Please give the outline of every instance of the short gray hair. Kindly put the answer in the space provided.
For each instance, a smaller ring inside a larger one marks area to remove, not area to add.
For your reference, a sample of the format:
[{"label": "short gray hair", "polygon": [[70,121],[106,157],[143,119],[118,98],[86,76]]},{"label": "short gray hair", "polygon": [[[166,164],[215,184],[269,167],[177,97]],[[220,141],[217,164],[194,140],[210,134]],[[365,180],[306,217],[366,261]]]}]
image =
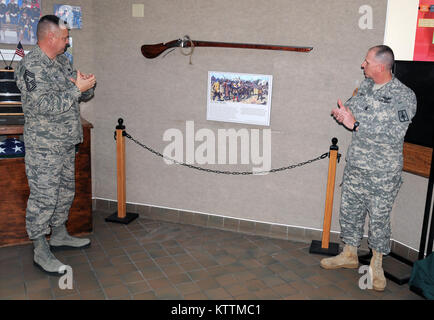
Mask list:
[{"label": "short gray hair", "polygon": [[54,15],[44,15],[39,21],[37,27],[37,36],[38,40],[42,40],[46,35],[48,32],[56,30],[61,27],[63,26],[67,27],[67,23],[65,21]]},{"label": "short gray hair", "polygon": [[375,50],[375,59],[381,63],[384,64],[387,70],[392,70],[393,65],[395,60],[393,51],[389,46],[385,45],[378,45],[371,48],[369,49],[371,50]]}]

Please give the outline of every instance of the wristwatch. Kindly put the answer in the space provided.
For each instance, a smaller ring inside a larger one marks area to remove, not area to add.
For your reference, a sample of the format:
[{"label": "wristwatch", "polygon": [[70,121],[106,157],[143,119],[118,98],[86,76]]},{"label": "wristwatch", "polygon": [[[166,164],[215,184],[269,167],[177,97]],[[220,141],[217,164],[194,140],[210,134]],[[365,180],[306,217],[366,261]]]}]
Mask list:
[{"label": "wristwatch", "polygon": [[360,123],[357,121],[355,121],[354,124],[352,131],[354,131],[359,127]]}]

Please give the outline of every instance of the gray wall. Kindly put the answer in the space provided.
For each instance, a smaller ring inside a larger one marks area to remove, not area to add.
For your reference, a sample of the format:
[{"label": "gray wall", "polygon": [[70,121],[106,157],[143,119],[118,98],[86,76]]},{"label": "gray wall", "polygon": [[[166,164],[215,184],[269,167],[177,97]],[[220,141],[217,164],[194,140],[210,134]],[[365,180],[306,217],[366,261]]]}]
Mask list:
[{"label": "gray wall", "polygon": [[[94,124],[92,146],[93,196],[100,199],[116,199],[116,163],[113,133],[118,118],[123,117],[130,135],[161,152],[168,145],[161,137],[167,129],[178,128],[184,133],[186,120],[194,120],[196,130],[206,127],[214,131],[220,128],[264,128],[256,126],[206,121],[207,74],[209,70],[273,75],[273,92],[271,114],[272,146],[272,167],[280,167],[310,159],[328,151],[332,136],[339,139],[340,150],[344,158],[351,134],[332,119],[330,113],[338,98],[346,100],[363,77],[360,66],[369,47],[383,42],[387,1],[370,1],[373,11],[373,30],[359,29],[359,7],[368,3],[363,0],[308,1],[296,0],[272,0],[268,1],[248,0],[231,1],[189,0],[172,1],[168,0],[112,0],[72,1],[68,4],[83,6],[83,30],[73,30],[75,64],[82,72],[95,72],[98,81],[95,99],[81,106],[83,117]],[[160,159],[127,140],[127,202],[150,205],[308,228],[322,229],[328,162],[324,160],[301,168],[264,176],[231,176],[208,174],[177,166],[168,166]],[[188,59],[176,51],[164,58],[146,59],[140,53],[140,45],[170,41],[186,34],[195,39],[234,42],[313,46],[314,50],[308,54],[272,51],[208,48],[195,49],[192,66],[188,64]],[[418,248],[427,179],[404,173],[405,181],[393,211],[393,238],[413,248]],[[332,231],[339,231],[338,220],[341,182],[344,165],[342,160],[337,170]],[[132,18],[132,3],[145,3],[145,18]],[[248,165],[219,165],[211,167],[221,170],[250,170]],[[51,13],[53,1],[43,0],[43,13]]]}]

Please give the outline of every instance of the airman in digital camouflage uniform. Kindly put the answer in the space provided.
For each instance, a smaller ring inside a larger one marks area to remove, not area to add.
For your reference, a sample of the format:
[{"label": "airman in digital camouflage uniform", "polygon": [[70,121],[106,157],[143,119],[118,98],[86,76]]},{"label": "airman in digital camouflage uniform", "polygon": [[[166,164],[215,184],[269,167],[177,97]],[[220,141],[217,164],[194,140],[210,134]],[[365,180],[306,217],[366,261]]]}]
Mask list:
[{"label": "airman in digital camouflage uniform", "polygon": [[369,217],[368,245],[372,250],[373,254],[369,269],[374,290],[383,291],[386,285],[382,263],[382,257],[390,252],[390,238],[391,234],[390,217],[391,210],[401,184],[401,177],[403,162],[403,147],[404,137],[411,120],[416,112],[416,97],[413,91],[400,82],[391,72],[394,61],[393,51],[389,47],[381,45],[371,48],[361,66],[364,71],[365,78],[358,89],[356,94],[346,102],[345,106],[338,100],[339,107],[331,111],[332,115],[347,128],[353,131],[352,138],[347,154],[343,180],[340,214],[341,237],[345,245],[342,253],[335,257],[321,260],[321,266],[326,269],[347,268],[358,268],[357,248],[363,237],[366,213]]},{"label": "airman in digital camouflage uniform", "polygon": [[[63,54],[68,46],[69,32],[62,20],[53,15],[48,15],[41,18],[38,24],[37,33],[38,45],[20,61],[16,69],[15,75],[18,87],[21,91],[25,121],[24,130],[24,140],[26,148],[25,160],[26,170],[30,191],[26,212],[26,227],[28,235],[34,244],[34,263],[46,271],[56,274],[63,265],[50,251],[50,247],[59,247],[65,246],[78,248],[90,245],[90,240],[73,237],[67,233],[65,225],[75,193],[75,145],[82,142],[83,136],[80,118],[79,102],[92,96],[95,83],[95,75],[84,74],[74,70],[69,61]],[[44,236],[50,233],[51,226],[50,246]]]}]

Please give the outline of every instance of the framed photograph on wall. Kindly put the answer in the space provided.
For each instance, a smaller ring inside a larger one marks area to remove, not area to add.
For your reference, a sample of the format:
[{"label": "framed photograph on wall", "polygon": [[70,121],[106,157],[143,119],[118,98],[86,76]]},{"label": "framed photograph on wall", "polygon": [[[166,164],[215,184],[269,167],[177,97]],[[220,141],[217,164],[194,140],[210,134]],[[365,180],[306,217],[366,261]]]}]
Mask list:
[{"label": "framed photograph on wall", "polygon": [[264,75],[239,73],[208,71],[208,77],[207,110],[207,120],[242,123],[266,126],[270,126],[271,97],[272,95],[272,75]]},{"label": "framed photograph on wall", "polygon": [[41,4],[42,0],[0,0],[0,43],[13,44],[18,44],[19,41],[24,45],[35,45],[37,41],[36,33],[37,25],[41,15]]},{"label": "framed photograph on wall", "polygon": [[54,15],[55,15],[66,22],[71,29],[81,29],[82,25],[82,12],[81,7],[62,4],[55,4],[54,7]]}]

